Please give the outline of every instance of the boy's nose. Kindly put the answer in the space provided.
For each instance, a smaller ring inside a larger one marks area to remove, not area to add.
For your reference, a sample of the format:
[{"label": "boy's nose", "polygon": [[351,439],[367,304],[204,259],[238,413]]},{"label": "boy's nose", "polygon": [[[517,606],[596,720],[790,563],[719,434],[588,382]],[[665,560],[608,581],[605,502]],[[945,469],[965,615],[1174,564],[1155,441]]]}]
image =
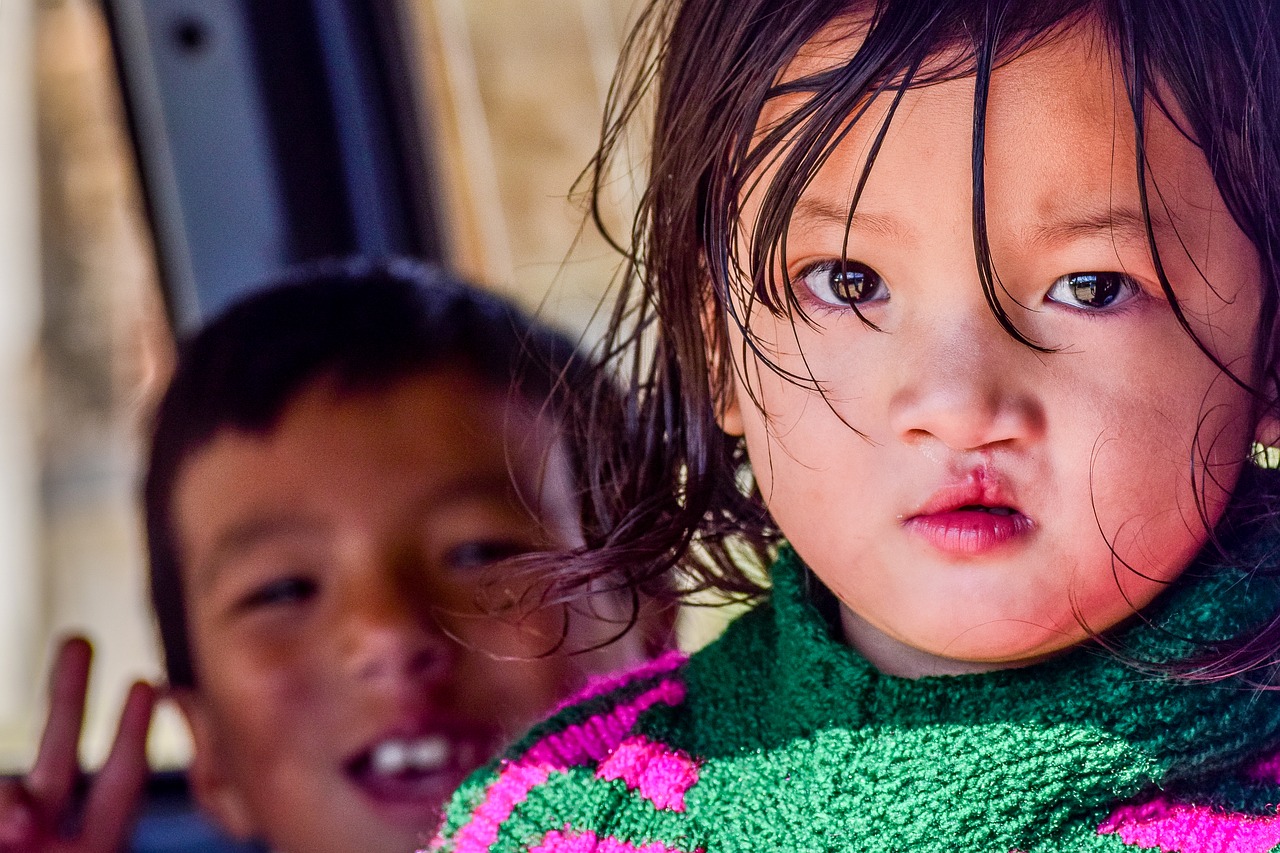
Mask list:
[{"label": "boy's nose", "polygon": [[955,452],[1013,446],[1040,437],[1045,429],[1045,412],[1033,385],[1024,381],[1023,368],[1044,357],[1011,338],[989,314],[968,322],[937,322],[902,335],[906,345],[896,368],[899,378],[890,400],[890,426],[901,441],[914,445],[936,442]]},{"label": "boy's nose", "polygon": [[343,605],[342,646],[340,650],[345,668],[351,676],[362,681],[399,687],[411,682],[438,682],[446,678],[453,665],[456,654],[456,643],[448,637],[419,601],[420,593],[405,589],[395,576],[396,572],[383,568],[352,588]]}]

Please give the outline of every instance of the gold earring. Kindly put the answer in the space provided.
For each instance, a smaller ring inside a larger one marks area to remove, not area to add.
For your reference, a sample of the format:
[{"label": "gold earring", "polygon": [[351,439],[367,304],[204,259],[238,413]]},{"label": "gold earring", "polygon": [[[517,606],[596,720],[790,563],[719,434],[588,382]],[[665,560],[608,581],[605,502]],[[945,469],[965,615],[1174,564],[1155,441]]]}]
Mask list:
[{"label": "gold earring", "polygon": [[1273,470],[1280,469],[1280,447],[1265,445],[1255,441],[1251,447],[1250,459],[1257,467],[1267,470]]}]

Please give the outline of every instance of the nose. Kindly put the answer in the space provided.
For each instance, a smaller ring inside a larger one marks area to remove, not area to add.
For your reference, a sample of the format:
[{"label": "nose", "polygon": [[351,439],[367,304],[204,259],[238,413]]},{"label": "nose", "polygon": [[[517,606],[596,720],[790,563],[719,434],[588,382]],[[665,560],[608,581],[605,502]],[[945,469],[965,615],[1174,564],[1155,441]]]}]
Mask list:
[{"label": "nose", "polygon": [[456,645],[438,625],[424,601],[426,592],[417,586],[397,562],[378,560],[357,571],[340,605],[342,610],[339,653],[344,669],[350,677],[367,684],[395,691],[424,683],[438,683],[446,679],[455,662]]},{"label": "nose", "polygon": [[1028,372],[1038,369],[1044,356],[1012,338],[983,305],[974,307],[968,316],[931,315],[899,331],[903,344],[893,369],[898,376],[890,401],[890,426],[901,441],[913,445],[937,443],[952,451],[962,452],[1016,446],[1044,435],[1045,415],[1037,383],[1028,380]]}]

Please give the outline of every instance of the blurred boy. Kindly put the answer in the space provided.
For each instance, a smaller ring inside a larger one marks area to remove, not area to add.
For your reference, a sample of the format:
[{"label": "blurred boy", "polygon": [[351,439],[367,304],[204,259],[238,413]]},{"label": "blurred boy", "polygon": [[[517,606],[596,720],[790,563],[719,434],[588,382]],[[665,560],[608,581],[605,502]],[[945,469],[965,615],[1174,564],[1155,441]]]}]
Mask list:
[{"label": "blurred boy", "polygon": [[[213,322],[182,350],[174,379],[158,410],[145,492],[153,600],[159,619],[171,692],[190,723],[195,747],[189,777],[198,802],[228,833],[289,853],[411,851],[428,837],[444,799],[466,774],[593,672],[640,661],[642,640],[636,632],[586,655],[567,656],[550,651],[599,647],[628,621],[622,602],[612,620],[572,618],[558,608],[530,610],[519,622],[495,618],[481,603],[518,606],[537,592],[496,579],[486,568],[504,557],[580,544],[571,454],[560,419],[580,373],[571,345],[494,299],[417,267],[333,271],[251,298]],[[71,643],[57,671],[49,736],[26,786],[0,802],[0,844],[21,842],[24,806],[33,850],[91,850],[121,836],[138,783],[142,741],[152,699],[146,687],[135,687],[123,717],[120,738],[89,798],[78,838],[54,844],[53,829],[67,802],[48,798],[43,776],[73,775],[78,720],[69,709],[82,703],[88,650]]]}]

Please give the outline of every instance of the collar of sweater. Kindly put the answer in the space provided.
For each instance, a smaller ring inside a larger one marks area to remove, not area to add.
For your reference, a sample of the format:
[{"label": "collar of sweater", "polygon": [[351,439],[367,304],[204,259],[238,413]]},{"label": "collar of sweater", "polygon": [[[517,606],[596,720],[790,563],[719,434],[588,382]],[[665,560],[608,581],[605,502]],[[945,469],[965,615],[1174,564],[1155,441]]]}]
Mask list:
[{"label": "collar of sweater", "polygon": [[[1038,665],[983,674],[906,679],[882,674],[837,638],[812,601],[809,585],[818,583],[789,548],[784,548],[774,568],[773,621],[778,653],[767,665],[764,681],[775,700],[767,703],[766,740],[820,736],[823,731],[854,733],[858,752],[874,751],[901,770],[949,779],[988,777],[1025,797],[1031,789],[1087,809],[1153,787],[1198,786],[1202,780],[1240,766],[1280,743],[1280,690],[1260,691],[1239,680],[1203,682],[1161,674],[1158,667],[1137,668],[1093,642]],[[1276,581],[1234,567],[1194,565],[1141,616],[1109,636],[1108,646],[1134,659],[1165,665],[1204,650],[1204,643],[1234,637],[1277,611],[1280,595]],[[1240,562],[1245,565],[1268,561],[1256,551]],[[926,763],[913,771],[901,765],[918,759]],[[1261,545],[1268,554],[1276,549],[1270,541]]]}]

